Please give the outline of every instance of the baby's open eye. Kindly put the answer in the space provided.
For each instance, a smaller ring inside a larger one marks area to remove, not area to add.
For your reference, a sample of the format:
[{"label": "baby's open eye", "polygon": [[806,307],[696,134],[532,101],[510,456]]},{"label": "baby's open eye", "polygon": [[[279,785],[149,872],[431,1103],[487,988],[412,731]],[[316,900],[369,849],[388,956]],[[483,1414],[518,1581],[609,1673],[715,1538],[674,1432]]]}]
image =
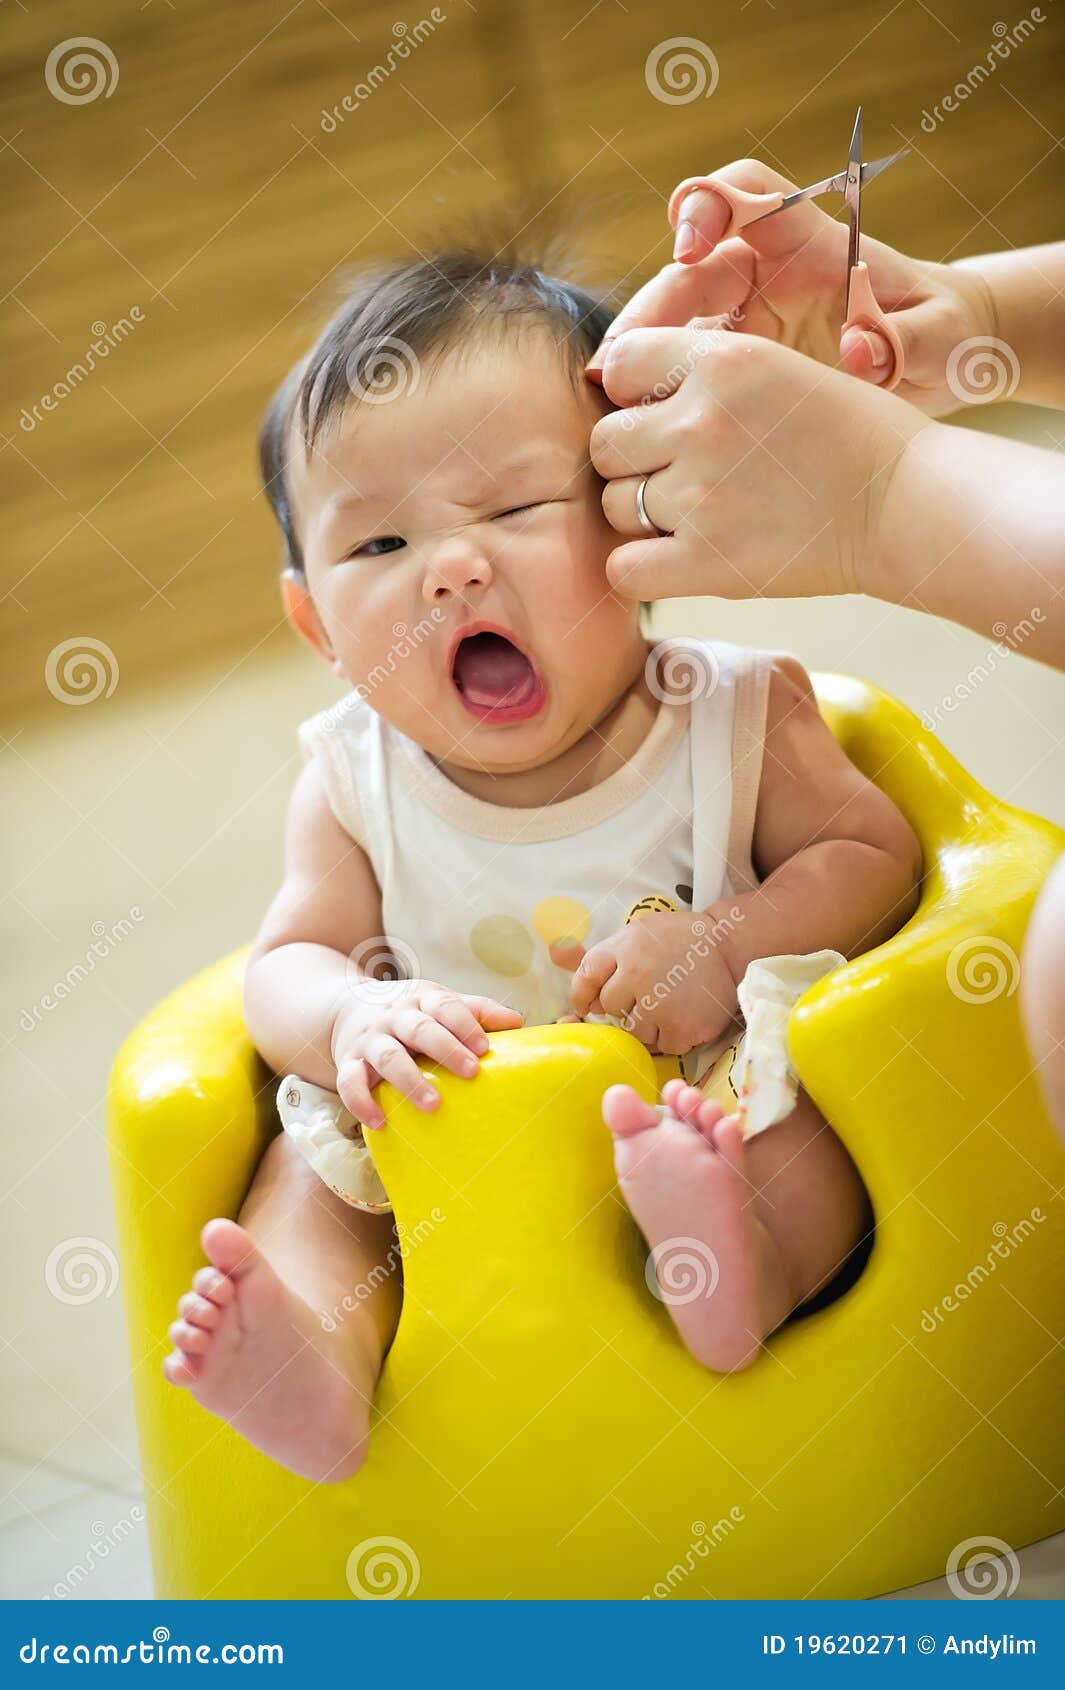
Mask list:
[{"label": "baby's open eye", "polygon": [[364,556],[377,557],[402,548],[407,544],[400,536],[394,536],[377,537],[360,545],[352,552],[351,556]]}]

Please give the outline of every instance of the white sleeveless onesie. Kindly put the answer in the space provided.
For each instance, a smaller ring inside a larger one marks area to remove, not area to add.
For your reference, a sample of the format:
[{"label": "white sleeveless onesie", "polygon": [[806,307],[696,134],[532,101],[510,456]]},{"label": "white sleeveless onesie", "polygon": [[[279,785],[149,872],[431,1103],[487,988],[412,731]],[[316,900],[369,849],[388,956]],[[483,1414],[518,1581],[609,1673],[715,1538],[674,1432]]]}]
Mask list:
[{"label": "white sleeveless onesie", "polygon": [[[565,947],[590,948],[642,913],[698,910],[758,885],[750,854],[762,762],[769,678],[775,653],[688,639],[671,639],[655,647],[659,711],[645,740],[628,763],[587,792],[538,808],[509,808],[487,803],[457,788],[422,749],[395,729],[355,691],[299,726],[302,756],[315,759],[331,809],[346,832],[368,855],[381,892],[383,934],[365,946],[367,964],[388,945],[405,975],[433,979],[462,992],[488,995],[521,1012],[527,1024],[547,1024],[570,1012],[570,971],[582,953]],[[278,1105],[285,1125],[309,1100],[331,1099],[351,1124],[336,1095],[299,1081],[282,1085]],[[368,1195],[384,1198],[366,1152]],[[360,1206],[384,1210],[388,1202],[368,1200]]]}]

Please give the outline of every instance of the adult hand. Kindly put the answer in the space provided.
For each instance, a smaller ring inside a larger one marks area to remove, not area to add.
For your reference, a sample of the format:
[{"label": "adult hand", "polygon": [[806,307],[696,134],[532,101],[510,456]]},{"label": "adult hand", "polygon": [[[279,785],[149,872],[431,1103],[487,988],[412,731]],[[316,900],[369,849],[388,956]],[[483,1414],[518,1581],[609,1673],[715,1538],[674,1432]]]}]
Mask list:
[{"label": "adult hand", "polygon": [[[604,389],[620,410],[600,419],[591,435],[591,461],[607,482],[602,501],[609,522],[628,541],[610,554],[606,571],[612,584],[627,595],[644,599],[707,593],[729,598],[859,592],[878,565],[879,518],[894,468],[913,435],[934,425],[895,395],[872,391],[772,340],[692,324],[686,328],[632,330],[612,343],[603,366]],[[636,490],[644,476],[646,514],[664,535],[649,538],[637,517]]]},{"label": "adult hand", "polygon": [[[883,335],[854,329],[842,336],[848,229],[810,200],[748,226],[739,235],[721,241],[731,213],[723,196],[713,191],[716,182],[753,193],[792,192],[796,185],[758,161],[740,160],[709,176],[689,178],[675,190],[669,204],[669,221],[677,233],[675,262],[665,267],[625,305],[587,369],[597,379],[610,344],[629,328],[681,326],[698,317],[726,316],[745,333],[778,342],[876,386],[890,378],[893,356]],[[960,396],[947,385],[950,353],[966,339],[995,337],[997,330],[990,289],[978,270],[914,260],[863,234],[860,247],[878,303],[891,316],[904,348],[905,376],[896,393],[932,416],[956,409]]]}]

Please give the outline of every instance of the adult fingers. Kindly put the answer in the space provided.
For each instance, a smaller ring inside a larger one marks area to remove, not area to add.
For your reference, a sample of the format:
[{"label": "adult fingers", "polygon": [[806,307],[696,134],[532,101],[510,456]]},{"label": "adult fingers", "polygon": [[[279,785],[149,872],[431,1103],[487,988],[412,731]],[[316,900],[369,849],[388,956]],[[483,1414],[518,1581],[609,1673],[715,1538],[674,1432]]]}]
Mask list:
[{"label": "adult fingers", "polygon": [[[796,184],[758,160],[742,159],[707,175],[688,178],[673,191],[668,208],[669,220],[677,235],[675,250],[677,259],[691,265],[705,258],[721,240],[732,218],[726,193],[714,191],[716,187],[738,189],[744,193],[785,195],[795,191]],[[742,231],[742,240],[757,252],[772,257],[788,254],[818,235],[832,220],[811,201],[802,201],[788,209],[787,213],[748,224]]]},{"label": "adult fingers", "polygon": [[668,399],[691,373],[691,366],[700,353],[707,352],[712,333],[727,333],[719,320],[710,328],[699,318],[697,324],[686,324],[685,328],[635,328],[611,343],[603,367],[603,387],[616,406],[637,406],[641,400]]},{"label": "adult fingers", "polygon": [[[621,535],[634,537],[647,534],[647,530],[639,517],[637,507],[637,492],[644,478],[633,476],[608,482],[603,491],[602,502],[604,512],[612,527]],[[658,526],[655,514],[654,481],[650,480],[644,494],[644,505],[649,519]]]},{"label": "adult fingers", "polygon": [[612,975],[617,967],[616,957],[604,947],[593,947],[586,955],[579,967],[572,976],[570,995],[575,1011],[581,1016],[603,1009],[600,1000],[601,988]]},{"label": "adult fingers", "polygon": [[589,448],[592,463],[598,474],[606,480],[631,476],[641,477],[666,468],[672,459],[672,449],[667,438],[670,413],[667,401],[661,400],[611,413],[599,420],[592,429]]},{"label": "adult fingers", "polygon": [[730,599],[756,595],[756,586],[742,579],[723,557],[712,552],[705,558],[694,556],[690,542],[670,534],[660,539],[632,540],[614,550],[607,558],[606,571],[611,585],[624,596],[646,602],[668,597],[709,594]]},{"label": "adult fingers", "polygon": [[675,264],[667,265],[645,284],[619,312],[586,368],[587,375],[599,380],[606,353],[618,336],[640,327],[681,327],[694,317],[726,315],[737,312],[749,299],[753,285],[755,255],[743,240],[729,240],[703,264],[695,266]]}]

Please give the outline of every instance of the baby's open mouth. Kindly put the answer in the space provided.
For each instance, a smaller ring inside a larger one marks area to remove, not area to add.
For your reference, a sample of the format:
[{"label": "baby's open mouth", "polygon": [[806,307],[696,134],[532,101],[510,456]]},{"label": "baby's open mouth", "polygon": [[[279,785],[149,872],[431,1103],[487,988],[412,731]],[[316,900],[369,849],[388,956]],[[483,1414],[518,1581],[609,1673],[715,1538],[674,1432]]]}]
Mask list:
[{"label": "baby's open mouth", "polygon": [[455,650],[452,661],[451,678],[463,706],[480,721],[511,722],[526,720],[535,715],[543,705],[545,694],[544,684],[529,658],[507,636],[488,630],[483,630],[462,638]]}]

